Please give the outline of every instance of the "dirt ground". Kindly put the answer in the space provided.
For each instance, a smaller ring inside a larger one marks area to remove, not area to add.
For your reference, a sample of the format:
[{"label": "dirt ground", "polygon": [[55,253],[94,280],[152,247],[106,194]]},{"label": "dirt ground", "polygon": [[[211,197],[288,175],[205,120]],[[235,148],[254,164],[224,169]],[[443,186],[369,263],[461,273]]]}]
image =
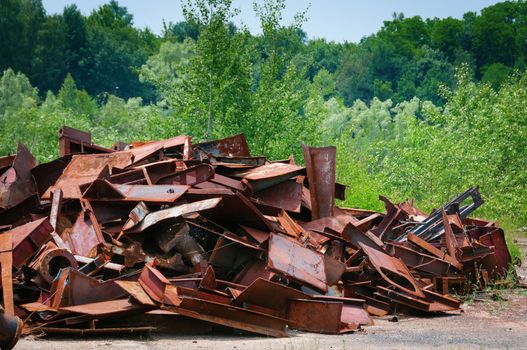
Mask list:
[{"label": "dirt ground", "polygon": [[231,335],[180,336],[157,334],[153,334],[147,337],[77,338],[48,338],[40,339],[28,337],[20,340],[14,350],[38,349],[43,350],[61,350],[102,349],[106,350],[129,349],[139,350],[154,349],[158,350],[177,349],[186,350],[197,349],[290,350],[313,349],[421,349],[527,349],[527,289],[518,289],[510,291],[496,291],[479,294],[470,302],[465,304],[462,312],[453,312],[433,317],[399,316],[398,322],[391,322],[389,318],[376,319],[376,324],[357,332],[343,335],[326,335],[296,332],[291,332],[288,338],[276,339],[253,336]]}]

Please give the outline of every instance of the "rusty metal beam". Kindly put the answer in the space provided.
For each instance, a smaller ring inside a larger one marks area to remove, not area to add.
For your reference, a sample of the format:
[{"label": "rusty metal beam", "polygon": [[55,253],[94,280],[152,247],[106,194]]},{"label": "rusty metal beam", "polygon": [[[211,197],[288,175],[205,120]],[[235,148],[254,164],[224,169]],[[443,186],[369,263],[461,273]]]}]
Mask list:
[{"label": "rusty metal beam", "polygon": [[330,147],[312,148],[302,143],[311,198],[312,210],[312,220],[332,216],[333,212],[335,197],[336,167],[336,148],[332,146]]}]

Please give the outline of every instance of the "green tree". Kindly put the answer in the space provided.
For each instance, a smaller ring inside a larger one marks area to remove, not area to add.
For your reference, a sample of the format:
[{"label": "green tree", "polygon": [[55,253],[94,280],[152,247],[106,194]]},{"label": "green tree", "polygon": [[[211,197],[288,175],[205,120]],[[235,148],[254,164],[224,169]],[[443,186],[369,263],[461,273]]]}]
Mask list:
[{"label": "green tree", "polygon": [[242,123],[250,106],[250,90],[251,82],[248,56],[244,49],[248,32],[245,30],[238,33],[233,33],[229,21],[237,14],[237,10],[231,8],[232,0],[198,0],[184,3],[184,14],[187,22],[195,26],[202,28],[199,36],[193,47],[194,54],[188,58],[188,70],[180,76],[183,78],[168,99],[171,105],[181,116],[180,122],[184,130],[200,139],[213,137],[239,131]]},{"label": "green tree", "polygon": [[495,63],[489,65],[482,68],[482,81],[491,84],[493,88],[498,88],[501,83],[511,74],[512,68],[507,66],[502,63]]}]

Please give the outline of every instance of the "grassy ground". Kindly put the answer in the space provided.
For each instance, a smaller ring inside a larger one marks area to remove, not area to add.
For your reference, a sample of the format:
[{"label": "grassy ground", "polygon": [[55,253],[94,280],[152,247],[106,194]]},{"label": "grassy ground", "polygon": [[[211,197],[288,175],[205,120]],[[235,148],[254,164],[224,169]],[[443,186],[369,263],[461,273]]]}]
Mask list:
[{"label": "grassy ground", "polygon": [[509,225],[504,225],[505,235],[506,241],[513,263],[523,262],[525,258],[524,253],[518,244],[518,241],[527,239],[527,227],[520,228],[506,227]]}]

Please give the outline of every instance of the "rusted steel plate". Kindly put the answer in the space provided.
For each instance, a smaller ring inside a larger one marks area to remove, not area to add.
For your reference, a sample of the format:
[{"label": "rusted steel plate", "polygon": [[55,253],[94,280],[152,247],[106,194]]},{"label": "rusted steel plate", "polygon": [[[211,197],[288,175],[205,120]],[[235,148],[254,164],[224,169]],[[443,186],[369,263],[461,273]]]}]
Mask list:
[{"label": "rusted steel plate", "polygon": [[358,221],[353,223],[357,228],[363,232],[365,232],[369,231],[372,226],[376,225],[378,221],[382,220],[383,216],[379,213],[376,213],[369,215]]},{"label": "rusted steel plate", "polygon": [[505,276],[508,270],[511,263],[511,257],[507,248],[506,242],[504,236],[504,231],[500,228],[498,228],[485,235],[481,236],[479,239],[480,243],[489,246],[495,246],[495,251],[496,261],[497,263],[495,267],[496,271],[499,275]]},{"label": "rusted steel plate", "polygon": [[287,317],[289,327],[300,330],[319,333],[336,334],[346,331],[354,330],[358,329],[358,323],[353,327],[342,324],[341,319],[343,303],[337,302],[320,301],[304,299],[292,299],[288,301],[287,313]]},{"label": "rusted steel plate", "polygon": [[341,322],[347,324],[357,325],[372,326],[374,323],[372,319],[369,315],[367,310],[360,305],[352,305],[344,303],[342,310],[341,317]]},{"label": "rusted steel plate", "polygon": [[[182,169],[178,166],[179,160],[174,159],[170,159],[145,164],[134,168],[142,171],[144,178],[145,176],[146,183],[150,185],[159,183],[160,179],[175,173]],[[169,182],[165,184],[170,184]]]},{"label": "rusted steel plate", "polygon": [[312,230],[323,231],[326,227],[330,228],[334,231],[338,232],[342,232],[345,226],[335,217],[326,217],[322,218],[302,224],[302,227],[306,230]]},{"label": "rusted steel plate", "polygon": [[28,215],[31,213],[38,212],[42,207],[40,200],[37,194],[31,196],[22,202],[15,206],[8,209],[2,210],[0,212],[0,226],[11,227],[13,222],[22,221],[28,221]]},{"label": "rusted steel plate", "polygon": [[341,278],[343,274],[346,270],[346,265],[342,262],[327,255],[324,255],[324,266],[325,264],[327,282],[328,286],[332,286],[336,284]]},{"label": "rusted steel plate", "polygon": [[413,200],[409,200],[402,203],[398,204],[398,207],[402,210],[409,216],[410,216],[415,220],[420,222],[425,220],[428,216],[429,215],[413,205]]},{"label": "rusted steel plate", "polygon": [[397,291],[381,286],[377,286],[378,292],[394,301],[418,310],[429,312],[441,312],[458,310],[460,306],[460,301],[457,299],[444,296],[427,290],[422,291],[426,294],[421,298],[402,292]]},{"label": "rusted steel plate", "polygon": [[[211,291],[210,293],[206,291],[183,287],[177,285],[177,292],[179,296],[184,297],[191,297],[195,298],[225,304],[230,306],[232,299],[226,295],[214,294],[217,291]],[[173,281],[174,285],[178,283]]]},{"label": "rusted steel plate", "polygon": [[104,245],[104,239],[98,222],[94,214],[88,210],[83,210],[77,218],[68,236],[66,237],[65,242],[74,254],[89,257],[93,257],[97,254],[95,250],[98,246]]},{"label": "rusted steel plate", "polygon": [[149,213],[148,207],[147,207],[145,203],[141,202],[140,202],[133,208],[129,215],[127,220],[123,226],[121,232],[121,233],[118,238],[119,239],[124,231],[128,230],[140,223]]},{"label": "rusted steel plate", "polygon": [[330,147],[312,148],[302,143],[311,198],[312,212],[311,212],[313,220],[334,215],[333,211],[335,199],[336,165],[336,148],[332,146]]},{"label": "rusted steel plate", "polygon": [[260,191],[285,181],[295,176],[300,175],[305,171],[305,167],[281,163],[270,163],[242,172],[238,172],[232,175],[238,178],[242,178],[250,184],[254,192]]},{"label": "rusted steel plate", "polygon": [[51,288],[51,295],[50,306],[55,309],[62,307],[79,305],[111,300],[124,297],[126,294],[113,280],[102,282],[94,278],[85,275],[78,271],[67,268],[60,271],[59,275],[54,281]]},{"label": "rusted steel plate", "polygon": [[139,278],[139,283],[151,299],[159,303],[176,306],[180,305],[181,301],[177,294],[177,289],[169,284],[171,283],[154,267],[150,263],[145,265]]},{"label": "rusted steel plate", "polygon": [[388,243],[388,249],[392,255],[402,260],[410,268],[426,272],[437,275],[445,275],[451,272],[451,265],[445,261],[429,255],[423,254],[397,243]]},{"label": "rusted steel plate", "polygon": [[295,180],[286,181],[277,185],[255,193],[251,197],[252,200],[257,203],[297,213],[300,213],[302,197],[303,177],[299,177],[301,181]]},{"label": "rusted steel plate", "polygon": [[125,148],[126,152],[130,152],[134,155],[133,159],[133,163],[136,164],[141,162],[151,157],[157,155],[161,151],[170,151],[175,148],[179,148],[185,144],[187,137],[183,135],[181,135],[169,139],[156,141],[144,142],[136,142],[132,143]]},{"label": "rusted steel plate", "polygon": [[286,337],[287,335],[285,328],[287,322],[286,320],[268,315],[255,311],[200,299],[184,297],[180,307],[162,307],[162,309],[173,311],[185,316],[202,320],[229,327],[263,335],[275,337]]},{"label": "rusted steel plate", "polygon": [[406,265],[399,259],[390,256],[380,251],[370,247],[362,243],[359,243],[360,247],[368,257],[371,263],[384,280],[393,286],[413,295],[424,298],[424,295],[413,276],[411,274]]},{"label": "rusted steel plate", "polygon": [[431,307],[430,302],[424,300],[424,294],[422,298],[421,298],[391,289],[378,285],[377,288],[379,294],[377,295],[386,297],[392,302],[396,302],[414,309],[429,312],[431,311]]},{"label": "rusted steel plate", "polygon": [[162,143],[153,142],[152,143],[148,143],[138,146],[139,147],[126,148],[126,151],[133,154],[133,160],[132,165],[136,165],[141,164],[146,160],[150,158],[157,160],[159,160],[161,151],[162,153],[163,147]]},{"label": "rusted steel plate", "polygon": [[37,161],[23,143],[18,143],[17,153],[11,168],[2,174],[0,174],[0,209],[5,209],[13,207],[22,202],[37,192],[35,183],[30,171],[37,165]]},{"label": "rusted steel plate", "polygon": [[273,282],[262,278],[258,278],[252,283],[236,297],[236,301],[260,306],[285,312],[287,305],[289,299],[310,299],[309,295],[297,290],[279,283]]},{"label": "rusted steel plate", "polygon": [[274,273],[266,269],[266,263],[260,260],[253,260],[247,264],[244,269],[243,269],[233,278],[233,282],[245,286],[247,286],[254,282],[256,279],[261,278],[269,280],[274,276]]},{"label": "rusted steel plate", "polygon": [[327,279],[323,255],[303,247],[297,243],[284,237],[272,233],[269,241],[268,268],[274,271],[282,274],[297,281],[306,283],[324,292],[328,291]]},{"label": "rusted steel plate", "polygon": [[48,188],[42,197],[44,199],[50,199],[52,190],[56,188],[62,188],[65,199],[73,198],[76,199],[83,197],[79,186],[91,183],[102,175],[104,171],[107,171],[113,167],[123,168],[131,163],[132,154],[128,152],[114,152],[116,153],[102,154],[78,155],[73,156],[71,161],[64,170],[64,171],[53,186]]},{"label": "rusted steel plate", "polygon": [[62,126],[62,127],[59,131],[59,153],[61,157],[69,154],[76,153],[109,153],[114,151],[114,150],[92,144],[91,135],[89,132],[87,132],[66,126]]},{"label": "rusted steel plate", "polygon": [[200,164],[181,171],[176,172],[172,174],[166,175],[153,183],[162,184],[185,185],[192,186],[206,181],[211,179],[214,175],[214,168],[207,164]]},{"label": "rusted steel plate", "polygon": [[447,262],[451,265],[455,267],[456,269],[461,270],[463,265],[457,261],[457,260],[441,250],[417,236],[411,233],[407,234],[407,240],[427,253]]},{"label": "rusted steel plate", "polygon": [[[1,285],[3,296],[3,304],[5,309],[5,313],[12,316],[15,315],[14,308],[12,271],[13,265],[13,248],[12,233],[7,232],[7,233],[0,234],[0,264],[2,276],[2,285]],[[2,327],[2,335],[6,331]]]},{"label": "rusted steel plate", "polygon": [[31,258],[40,248],[42,246],[51,239],[50,233],[54,230],[47,218],[41,218],[41,219],[19,226],[3,234],[9,234],[12,236],[13,248],[13,266],[18,268],[27,263]]},{"label": "rusted steel plate", "polygon": [[216,188],[208,188],[203,189],[195,188],[191,188],[186,191],[185,198],[190,202],[198,201],[211,198],[212,197],[225,197],[232,196],[235,194],[232,190],[223,188],[220,189]]},{"label": "rusted steel plate", "polygon": [[166,209],[161,210],[154,212],[149,213],[138,226],[137,226],[128,231],[130,232],[141,232],[154,225],[165,220],[180,217],[185,214],[205,211],[214,208],[221,202],[222,198],[211,198],[206,200],[185,204]]},{"label": "rusted steel plate", "polygon": [[[243,192],[246,191],[246,186],[240,181],[215,173],[208,181],[214,184],[217,184],[233,190],[239,191]],[[197,187],[199,188],[199,184]]]},{"label": "rusted steel plate", "polygon": [[131,211],[134,209],[134,202],[95,202],[90,203],[92,209],[95,216],[100,225],[106,224],[120,220],[127,220]]},{"label": "rusted steel plate", "polygon": [[441,212],[444,229],[444,234],[443,236],[446,243],[447,252],[451,257],[456,258],[457,254],[457,242],[456,237],[453,231],[447,215],[445,211],[443,209]]},{"label": "rusted steel plate", "polygon": [[143,202],[168,203],[173,203],[185,193],[189,188],[189,186],[173,185],[132,185],[112,184],[106,180],[101,179],[97,179],[87,188],[83,195],[83,198],[99,201],[120,201]]},{"label": "rusted steel plate", "polygon": [[252,259],[260,255],[263,251],[263,249],[255,245],[249,243],[247,239],[244,241],[239,237],[226,231],[217,241],[212,251],[208,260],[210,264],[221,268],[227,271],[235,270],[242,266]]},{"label": "rusted steel plate", "polygon": [[112,174],[109,178],[110,182],[114,184],[148,184],[144,169],[137,167],[139,168],[126,169],[122,169],[112,168]]},{"label": "rusted steel plate", "polygon": [[261,156],[253,157],[242,157],[240,156],[236,157],[232,156],[228,157],[217,156],[212,163],[213,165],[218,166],[227,166],[225,167],[234,166],[235,169],[237,165],[239,166],[254,167],[264,165],[267,161],[266,157]]},{"label": "rusted steel plate", "polygon": [[461,300],[451,297],[447,295],[440,294],[430,290],[424,289],[423,292],[425,293],[427,301],[431,302],[430,307],[430,311],[433,312],[450,311],[459,310],[461,305]]},{"label": "rusted steel plate", "polygon": [[284,233],[288,235],[296,238],[300,238],[301,236],[306,234],[306,231],[295,221],[284,211],[283,210],[278,214],[277,219],[280,224],[282,228]]},{"label": "rusted steel plate", "polygon": [[368,231],[367,232],[363,232],[356,228],[353,223],[348,223],[342,231],[342,237],[348,240],[354,247],[359,248],[361,243],[364,244],[373,249],[384,251],[384,244],[382,240],[372,233]]},{"label": "rusted steel plate", "polygon": [[218,285],[215,274],[214,270],[210,264],[207,268],[206,272],[203,274],[202,279],[199,286],[199,289],[214,290],[218,287]]},{"label": "rusted steel plate", "polygon": [[54,184],[61,175],[66,167],[72,159],[72,155],[68,155],[49,162],[40,164],[33,168],[31,171],[37,187],[38,193],[41,197],[45,193],[48,188]]},{"label": "rusted steel plate", "polygon": [[270,235],[270,232],[256,229],[246,226],[242,225],[239,225],[242,232],[246,233],[246,234],[259,244],[261,244],[268,240]]},{"label": "rusted steel plate", "polygon": [[[233,136],[222,139],[195,144],[194,147],[195,149],[199,149],[203,151],[216,157],[222,157],[220,156],[229,157],[250,157],[250,153],[248,145],[245,136],[242,134],[238,134]],[[194,157],[198,158],[197,153]]]},{"label": "rusted steel plate", "polygon": [[129,299],[118,299],[106,301],[93,303],[91,303],[73,306],[62,307],[58,310],[87,315],[100,317],[117,316],[123,316],[132,313],[145,310],[145,306],[134,304],[130,304]]},{"label": "rusted steel plate", "polygon": [[259,211],[249,199],[240,193],[237,193],[233,196],[227,196],[222,199],[220,204],[215,207],[215,209],[202,214],[205,217],[221,226],[235,230],[239,224],[244,225],[265,231],[273,231],[273,227],[263,214]]},{"label": "rusted steel plate", "polygon": [[0,157],[0,175],[13,165],[13,163],[16,157],[16,155],[6,155],[8,156],[4,156]]},{"label": "rusted steel plate", "polygon": [[386,213],[384,217],[377,227],[371,231],[378,237],[382,239],[386,239],[391,232],[392,228],[399,222],[405,219],[409,216],[402,210],[389,201],[385,196],[378,197],[385,203]]}]

